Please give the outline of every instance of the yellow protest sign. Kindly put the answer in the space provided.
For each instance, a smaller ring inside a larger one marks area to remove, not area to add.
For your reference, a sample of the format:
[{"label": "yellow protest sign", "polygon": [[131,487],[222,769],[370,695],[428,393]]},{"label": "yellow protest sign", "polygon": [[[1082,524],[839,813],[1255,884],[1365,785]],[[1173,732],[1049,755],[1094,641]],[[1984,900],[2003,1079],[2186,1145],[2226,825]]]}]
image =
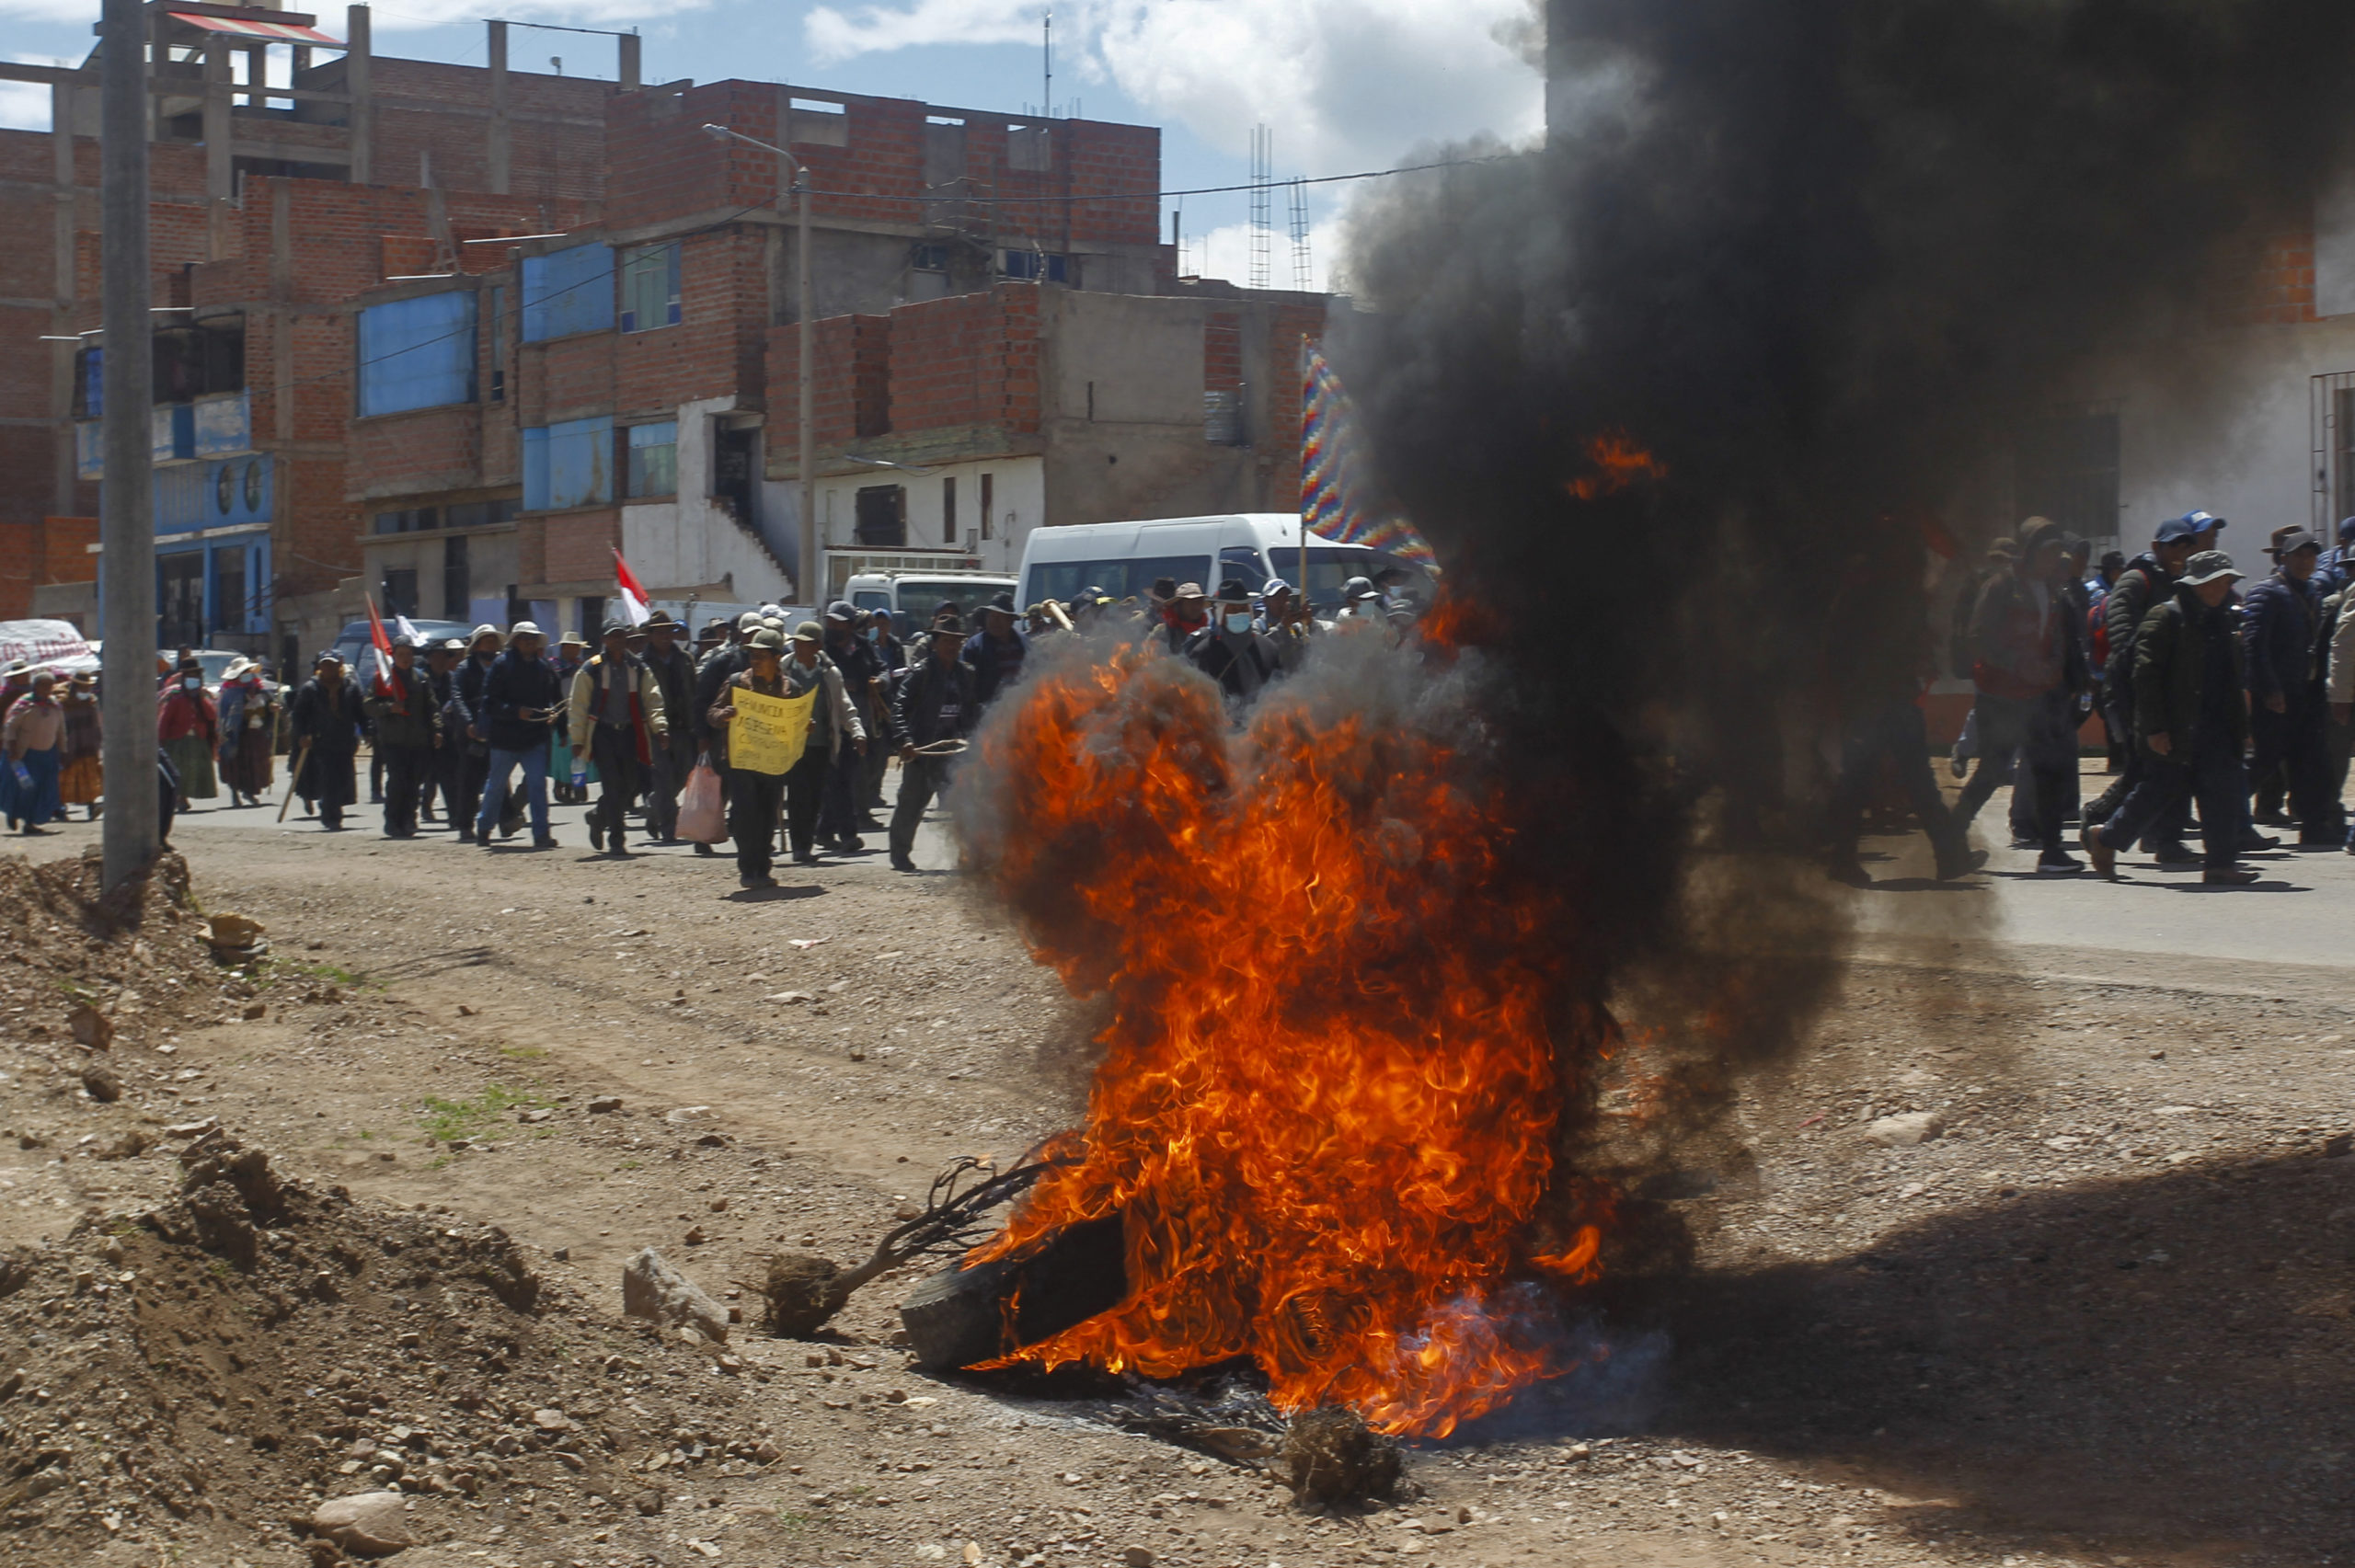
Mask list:
[{"label": "yellow protest sign", "polygon": [[772,697],[738,686],[728,694],[736,711],[729,734],[729,761],[732,767],[769,775],[781,775],[799,761],[810,729],[814,703],[820,689],[815,686],[798,697]]}]

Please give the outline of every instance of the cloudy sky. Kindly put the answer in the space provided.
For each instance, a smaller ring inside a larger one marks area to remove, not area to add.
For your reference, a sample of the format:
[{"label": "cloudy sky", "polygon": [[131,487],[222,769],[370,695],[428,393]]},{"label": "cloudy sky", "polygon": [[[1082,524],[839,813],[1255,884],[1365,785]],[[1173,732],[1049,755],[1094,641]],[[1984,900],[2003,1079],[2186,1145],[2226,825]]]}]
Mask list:
[{"label": "cloudy sky", "polygon": [[[1515,142],[1536,133],[1542,111],[1538,79],[1517,43],[1529,33],[1530,0],[1059,0],[1054,6],[1054,112],[1164,127],[1164,185],[1173,189],[1246,180],[1252,126],[1271,127],[1278,177],[1387,167],[1439,143],[1484,132]],[[1002,111],[1035,110],[1042,97],[1040,34],[1046,6],[1008,0],[670,0],[659,8],[626,0],[396,0],[373,12],[378,52],[470,64],[486,58],[480,17],[642,30],[647,79],[750,77]],[[88,51],[97,0],[0,0],[0,24],[17,60],[77,63]],[[1237,195],[1183,199],[1189,261],[1209,275],[1243,278],[1247,258],[1247,197]],[[545,70],[556,55],[568,74],[614,76],[611,40],[561,32],[517,31],[510,49],[516,68]],[[1323,283],[1345,187],[1311,188],[1312,259]],[[47,128],[47,89],[0,83],[0,124]],[[1289,218],[1278,193],[1273,282],[1292,283]],[[319,26],[340,36],[339,6],[321,11]]]}]

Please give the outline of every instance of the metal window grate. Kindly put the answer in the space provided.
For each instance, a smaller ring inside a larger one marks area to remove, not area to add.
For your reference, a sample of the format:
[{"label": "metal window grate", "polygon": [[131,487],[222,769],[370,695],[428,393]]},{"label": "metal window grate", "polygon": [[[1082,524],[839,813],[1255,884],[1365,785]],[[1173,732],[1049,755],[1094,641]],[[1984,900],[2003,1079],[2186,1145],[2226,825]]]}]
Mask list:
[{"label": "metal window grate", "polygon": [[2355,514],[2355,371],[2313,376],[2310,381],[2311,465],[2312,481],[2311,524],[2318,538],[2334,539],[2337,520]]}]

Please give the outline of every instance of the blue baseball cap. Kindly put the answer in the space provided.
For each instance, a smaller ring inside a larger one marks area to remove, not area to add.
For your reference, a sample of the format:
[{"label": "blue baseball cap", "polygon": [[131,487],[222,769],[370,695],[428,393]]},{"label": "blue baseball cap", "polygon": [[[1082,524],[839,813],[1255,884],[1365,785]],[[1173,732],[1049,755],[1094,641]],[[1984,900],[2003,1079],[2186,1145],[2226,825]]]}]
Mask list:
[{"label": "blue baseball cap", "polygon": [[2196,509],[2186,514],[2184,521],[2192,525],[2195,532],[2202,532],[2210,530],[2221,531],[2229,525],[2226,521],[2204,509]]},{"label": "blue baseball cap", "polygon": [[2153,538],[2154,544],[2167,544],[2180,543],[2194,538],[2201,528],[2192,521],[2189,515],[2165,519],[2156,527]]},{"label": "blue baseball cap", "polygon": [[2351,516],[2341,521],[2338,527],[2337,532],[2339,539],[2346,540],[2355,536],[2355,516]]}]

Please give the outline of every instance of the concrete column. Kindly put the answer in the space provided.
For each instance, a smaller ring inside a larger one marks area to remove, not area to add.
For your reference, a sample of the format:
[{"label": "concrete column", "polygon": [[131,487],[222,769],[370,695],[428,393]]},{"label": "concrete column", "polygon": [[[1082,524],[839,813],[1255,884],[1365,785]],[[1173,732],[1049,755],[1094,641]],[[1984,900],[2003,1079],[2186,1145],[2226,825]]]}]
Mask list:
[{"label": "concrete column", "polygon": [[203,42],[203,65],[204,100],[201,113],[208,200],[213,202],[226,201],[232,194],[232,74],[229,41],[223,34],[208,33]]},{"label": "concrete column", "polygon": [[511,193],[511,132],[510,121],[510,87],[508,60],[508,23],[495,19],[487,23],[490,110],[488,149],[488,185],[492,194]]},{"label": "concrete column", "polygon": [[373,183],[373,109],[371,78],[371,10],[366,4],[351,4],[347,10],[347,90],[352,98],[350,108],[350,181],[360,184]]},{"label": "concrete column", "polygon": [[[52,279],[52,336],[63,337],[73,332],[76,300],[76,177],[74,127],[74,86],[62,82],[52,84],[53,175]],[[53,462],[52,513],[69,516],[75,511],[76,461],[72,417],[75,346],[62,342],[52,344],[52,410],[57,425]]]},{"label": "concrete column", "polygon": [[102,877],[109,891],[143,874],[157,850],[160,831],[155,720],[156,603],[153,502],[151,403],[148,84],[143,40],[148,20],[140,0],[105,0],[102,24],[102,264],[106,359],[103,416],[106,477],[102,493],[100,567],[104,639],[103,747],[107,811],[103,825]]},{"label": "concrete column", "polygon": [[638,90],[642,85],[641,71],[641,39],[632,32],[617,36],[619,88],[626,92]]}]

